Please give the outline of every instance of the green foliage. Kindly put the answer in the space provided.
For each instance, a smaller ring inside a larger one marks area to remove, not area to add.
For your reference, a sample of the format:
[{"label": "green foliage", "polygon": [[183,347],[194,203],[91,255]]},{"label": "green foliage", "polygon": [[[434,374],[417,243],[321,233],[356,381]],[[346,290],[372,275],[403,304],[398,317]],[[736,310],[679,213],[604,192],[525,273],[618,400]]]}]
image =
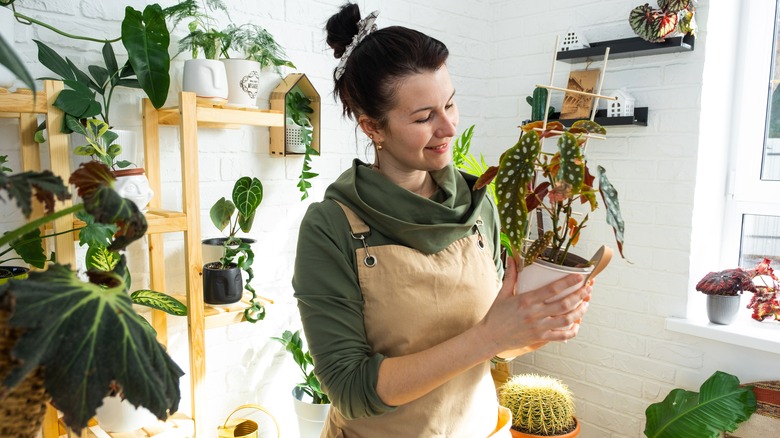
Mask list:
[{"label": "green foliage", "polygon": [[[0,35],[0,64],[6,68],[15,76],[21,80],[27,88],[31,89],[34,93],[36,89],[35,81],[27,69],[24,63],[13,49],[13,41],[7,41]],[[14,1],[10,0],[10,2],[3,2],[3,6],[7,6]]]},{"label": "green foliage", "polygon": [[572,431],[576,426],[576,421],[574,417],[574,403],[569,388],[559,380],[548,376],[541,376],[533,374],[523,374],[514,376],[499,388],[499,404],[509,409],[512,413],[513,429],[532,435],[549,436],[561,435]]},{"label": "green foliage", "polygon": [[279,341],[292,356],[302,373],[304,381],[296,385],[312,398],[312,404],[329,404],[330,401],[326,393],[323,392],[318,379],[314,373],[314,362],[309,352],[303,350],[303,341],[300,335],[300,330],[293,332],[286,330],[281,338],[277,337],[273,337],[272,339]]},{"label": "green foliage", "polygon": [[646,427],[643,433],[649,438],[675,438],[679,437],[696,438],[716,438],[724,431],[734,431],[739,423],[748,419],[756,411],[756,398],[751,386],[741,387],[737,377],[721,371],[717,371],[703,383],[698,393],[677,388],[672,390],[662,402],[651,404],[646,410]]},{"label": "green foliage", "polygon": [[245,232],[249,232],[253,224],[256,211],[263,199],[263,188],[260,180],[253,177],[244,176],[237,180],[232,191],[232,201],[223,197],[216,201],[210,210],[210,218],[217,229],[221,231],[228,229],[228,235],[223,244],[223,254],[219,261],[219,269],[229,269],[230,265],[234,263],[248,274],[244,288],[252,294],[250,305],[244,312],[246,319],[252,323],[264,319],[266,311],[264,307],[257,299],[255,289],[250,285],[254,277],[252,266],[254,259],[254,254],[249,243],[236,236],[239,229]]},{"label": "green foliage", "polygon": [[[45,27],[69,38],[102,42],[103,65],[91,65],[87,67],[88,74],[75,65],[70,59],[61,57],[57,52],[42,42],[34,40],[38,48],[38,59],[46,67],[58,76],[49,79],[62,80],[68,88],[59,94],[54,104],[65,112],[64,132],[71,132],[68,120],[73,117],[78,120],[99,116],[105,123],[110,124],[110,110],[113,93],[116,87],[135,88],[143,89],[155,108],[160,108],[166,100],[170,84],[170,57],[168,53],[170,38],[161,6],[155,4],[146,6],[142,12],[127,6],[121,28],[121,37],[110,40],[99,40],[67,34],[42,22],[15,12],[18,19]],[[121,40],[128,54],[128,59],[120,68],[111,43]]]},{"label": "green foliage", "polygon": [[118,144],[114,143],[119,136],[109,129],[108,123],[92,118],[86,120],[86,126],[82,125],[80,121],[72,117],[66,119],[66,124],[71,131],[84,135],[87,145],[79,145],[74,148],[74,154],[81,156],[90,156],[93,160],[97,160],[103,163],[113,170],[117,168],[124,168],[134,164],[126,160],[116,160],[122,151],[122,146]]},{"label": "green foliage", "polygon": [[51,396],[53,405],[63,412],[65,424],[78,433],[84,428],[111,387],[117,387],[131,403],[146,407],[162,420],[177,410],[180,398],[179,379],[183,373],[157,341],[155,332],[148,323],[132,309],[133,302],[126,292],[128,286],[124,256],[115,262],[116,253],[145,234],[146,224],[144,216],[132,202],[123,200],[112,188],[113,178],[106,165],[93,161],[83,165],[72,174],[69,182],[75,185],[83,202],[58,211],[54,211],[54,198],[67,199],[70,195],[63,181],[48,171],[8,175],[4,166],[0,169],[0,192],[15,200],[22,210],[29,212],[33,196],[44,202],[44,215],[0,236],[0,249],[31,234],[46,224],[67,215],[85,211],[98,223],[112,223],[117,229],[111,241],[101,252],[100,263],[105,267],[114,267],[109,271],[90,269],[86,272],[90,282],[83,281],[68,267],[52,262],[45,271],[30,272],[27,279],[13,279],[0,286],[0,302],[12,315],[9,324],[23,333],[13,346],[13,355],[20,360],[3,382],[4,387],[13,388],[32,370],[40,366],[45,370],[45,390]]},{"label": "green foliage", "polygon": [[262,67],[274,67],[279,73],[279,67],[284,66],[295,68],[295,65],[291,61],[284,59],[286,56],[284,49],[276,42],[272,34],[260,26],[248,23],[238,26],[231,24],[223,31],[223,37],[222,41],[223,47],[222,53],[228,58],[228,48],[242,54],[247,59],[259,62]]},{"label": "green foliage", "polygon": [[302,167],[297,186],[302,193],[301,201],[309,197],[308,190],[312,186],[310,180],[318,176],[318,173],[312,172],[311,164],[312,156],[316,156],[320,154],[312,147],[313,137],[313,129],[309,115],[314,112],[311,106],[311,100],[296,86],[286,95],[286,113],[288,118],[301,128],[301,136],[305,149]]},{"label": "green foliage", "polygon": [[[550,220],[553,233],[549,260],[561,265],[572,246],[576,245],[589,217],[587,212],[580,220],[574,217],[581,214],[574,209],[576,203],[588,204],[591,212],[597,208],[595,179],[588,170],[583,148],[588,134],[604,135],[607,131],[595,122],[583,120],[575,122],[568,130],[559,122],[549,122],[540,134],[543,122],[537,121],[523,126],[521,136],[517,143],[502,154],[499,166],[486,169],[478,182],[479,186],[487,185],[495,179],[497,202],[502,232],[506,233],[513,257],[520,263],[522,257],[527,263],[531,260],[524,248],[526,240],[530,234],[530,214],[541,209]],[[624,226],[615,189],[606,177],[606,172],[599,168],[599,189],[607,207],[607,223],[613,226],[619,251],[622,255]],[[558,152],[552,154],[542,150],[541,139],[561,135],[558,144]],[[542,224],[537,224],[537,228],[544,232]]]}]

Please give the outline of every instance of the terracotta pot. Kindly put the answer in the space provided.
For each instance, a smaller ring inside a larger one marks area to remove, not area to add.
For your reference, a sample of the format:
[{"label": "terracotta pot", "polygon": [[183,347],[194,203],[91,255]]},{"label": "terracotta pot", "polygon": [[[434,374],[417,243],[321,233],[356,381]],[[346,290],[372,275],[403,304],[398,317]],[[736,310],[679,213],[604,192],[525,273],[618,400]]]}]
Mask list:
[{"label": "terracotta pot", "polygon": [[[571,438],[578,437],[580,433],[580,425],[579,421],[575,418],[576,425],[574,430],[568,433],[560,435],[552,435],[553,437],[560,438]],[[510,430],[513,437],[518,438],[538,438],[544,436],[539,435],[529,434],[522,432],[516,430],[512,428]]]}]

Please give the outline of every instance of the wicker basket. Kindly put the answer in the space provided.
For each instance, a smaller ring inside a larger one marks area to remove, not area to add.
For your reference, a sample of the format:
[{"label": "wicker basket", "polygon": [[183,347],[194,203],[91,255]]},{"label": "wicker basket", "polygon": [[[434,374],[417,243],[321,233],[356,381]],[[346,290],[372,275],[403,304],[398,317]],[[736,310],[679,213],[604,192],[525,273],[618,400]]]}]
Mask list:
[{"label": "wicker basket", "polygon": [[2,383],[10,372],[11,368],[19,362],[11,357],[11,350],[22,331],[13,328],[8,324],[10,304],[0,296],[0,437],[28,437],[33,438],[37,436],[46,410],[46,403],[49,399],[44,388],[44,376],[42,367],[37,368],[27,376],[15,387],[9,391]]}]

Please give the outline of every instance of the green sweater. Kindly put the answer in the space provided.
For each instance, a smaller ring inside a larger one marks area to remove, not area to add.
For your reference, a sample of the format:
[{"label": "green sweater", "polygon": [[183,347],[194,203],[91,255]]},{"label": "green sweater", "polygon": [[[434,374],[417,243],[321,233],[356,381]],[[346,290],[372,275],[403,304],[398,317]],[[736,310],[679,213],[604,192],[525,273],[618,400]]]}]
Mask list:
[{"label": "green sweater", "polygon": [[451,165],[442,170],[431,173],[440,188],[431,199],[421,197],[397,185],[356,159],[352,167],[341,175],[326,191],[324,201],[310,206],[302,221],[299,234],[293,282],[304,331],[315,366],[315,373],[336,408],[348,419],[377,415],[394,408],[382,402],[376,392],[379,365],[385,357],[373,351],[367,342],[364,326],[362,293],[358,281],[355,249],[363,245],[351,237],[349,224],[344,213],[334,200],[338,200],[354,211],[372,230],[366,239],[368,246],[403,245],[430,254],[441,251],[457,240],[470,234],[478,217],[482,218],[484,225],[481,231],[492,245],[497,272],[502,275],[499,253],[500,245],[496,210],[485,190],[471,191],[476,177],[456,171]]}]

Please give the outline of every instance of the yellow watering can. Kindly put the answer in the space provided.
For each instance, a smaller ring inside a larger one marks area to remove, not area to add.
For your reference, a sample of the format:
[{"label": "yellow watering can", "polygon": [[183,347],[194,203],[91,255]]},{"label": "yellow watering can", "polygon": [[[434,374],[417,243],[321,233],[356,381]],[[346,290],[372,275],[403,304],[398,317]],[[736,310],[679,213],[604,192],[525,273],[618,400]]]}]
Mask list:
[{"label": "yellow watering can", "polygon": [[258,423],[252,420],[243,418],[235,418],[231,419],[236,412],[243,409],[254,409],[263,412],[269,416],[274,423],[277,433],[277,438],[280,438],[280,428],[275,418],[268,410],[261,406],[256,404],[246,404],[238,407],[227,417],[223,425],[218,427],[218,434],[219,438],[258,438],[258,431],[259,427]]}]

